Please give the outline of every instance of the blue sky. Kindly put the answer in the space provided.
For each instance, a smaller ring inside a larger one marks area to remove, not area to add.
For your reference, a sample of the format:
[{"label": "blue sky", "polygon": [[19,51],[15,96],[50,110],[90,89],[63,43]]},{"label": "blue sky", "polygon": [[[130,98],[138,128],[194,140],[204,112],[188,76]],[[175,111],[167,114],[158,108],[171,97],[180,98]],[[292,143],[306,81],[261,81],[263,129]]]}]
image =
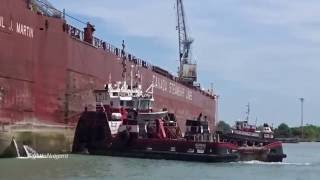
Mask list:
[{"label": "blue sky", "polygon": [[[219,118],[230,123],[245,116],[245,106],[249,101],[252,107],[251,116],[254,122],[258,117],[258,123],[268,122],[277,125],[281,122],[285,122],[292,126],[300,124],[300,108],[299,97],[305,97],[305,123],[320,125],[320,87],[319,83],[320,61],[320,0],[314,0],[203,0],[199,1],[191,0],[184,0],[190,34],[195,40],[193,47],[193,56],[198,64],[199,81],[203,87],[209,88],[212,82],[217,93],[221,96]],[[115,45],[120,46],[122,39],[126,40],[127,48],[130,52],[157,65],[167,68],[174,74],[177,70],[178,63],[177,58],[178,50],[177,45],[176,18],[174,6],[174,0],[122,0],[118,1],[104,0],[82,0],[72,1],[50,0],[59,9],[65,8],[68,13],[85,21],[90,21],[95,25],[97,30],[96,35],[101,38]]]}]

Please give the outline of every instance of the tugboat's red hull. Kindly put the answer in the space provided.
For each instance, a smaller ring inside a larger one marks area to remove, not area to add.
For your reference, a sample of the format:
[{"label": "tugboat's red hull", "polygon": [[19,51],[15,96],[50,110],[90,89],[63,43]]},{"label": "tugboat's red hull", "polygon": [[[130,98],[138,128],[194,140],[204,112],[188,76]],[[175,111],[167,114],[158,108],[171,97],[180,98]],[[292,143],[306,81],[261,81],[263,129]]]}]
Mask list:
[{"label": "tugboat's red hull", "polygon": [[240,161],[248,161],[257,160],[267,162],[282,162],[285,157],[286,159],[286,154],[284,154],[282,144],[283,143],[274,139],[269,139],[253,137],[236,134],[228,133],[230,134],[225,134],[221,135],[221,139],[226,142],[229,142],[234,144],[238,146],[237,150],[239,154]]},{"label": "tugboat's red hull", "polygon": [[[71,35],[72,26],[65,24],[63,20],[37,14],[29,9],[26,0],[0,0],[0,105],[0,155],[11,142],[11,138],[15,136],[18,144],[26,144],[30,145],[40,152],[46,152],[50,149],[55,152],[69,152],[72,143],[75,126],[85,106],[90,109],[95,107],[95,100],[92,91],[101,87],[110,79],[116,81],[121,80],[122,68],[119,50],[108,44],[103,49],[96,39],[92,44],[83,41],[83,36],[77,37]],[[165,107],[175,114],[183,132],[186,118],[196,117],[201,113],[206,116],[212,130],[215,120],[215,106],[216,102],[213,96],[194,87],[188,87],[177,82],[174,77],[167,73],[155,69],[146,62],[137,58],[137,62],[132,60],[127,62],[127,69],[130,69],[131,65],[136,65],[143,79],[143,88],[148,88],[153,81],[155,88],[154,94],[156,102],[154,106],[155,110],[159,110]]]},{"label": "tugboat's red hull", "polygon": [[206,162],[233,162],[239,160],[239,155],[233,151],[238,148],[230,143],[202,141],[189,141],[183,138],[176,139],[160,138],[151,138],[138,136],[138,134],[126,131],[120,132],[114,137],[111,134],[110,126],[109,125],[106,114],[103,112],[84,112],[81,117],[77,126],[73,147],[73,153],[83,153],[93,155],[98,155],[115,156],[136,158],[159,159],[189,161]]},{"label": "tugboat's red hull", "polygon": [[173,160],[182,161],[203,162],[209,163],[228,162],[234,162],[239,160],[239,158],[237,154],[222,154],[218,155],[214,154],[208,154],[186,153],[175,152],[165,151],[149,151],[145,150],[133,151],[129,150],[123,151],[115,151],[109,150],[111,151],[100,151],[92,153],[92,154],[97,155],[104,155],[108,156],[125,157],[133,158],[148,159],[154,159]]},{"label": "tugboat's red hull", "polygon": [[[73,153],[84,153],[94,155],[98,155],[117,156],[139,158],[176,160],[207,162],[220,162],[243,161],[248,161],[255,160],[269,162],[281,162],[287,156],[283,153],[282,144],[283,143],[275,141],[270,142],[265,141],[259,146],[243,146],[239,143],[246,143],[248,139],[247,140],[241,139],[233,139],[222,136],[223,143],[214,139],[206,141],[201,138],[203,140],[189,140],[185,138],[170,139],[165,136],[161,137],[158,136],[154,137],[145,136],[137,131],[131,132],[127,125],[126,131],[121,131],[116,134],[116,136],[112,136],[107,116],[107,113],[98,111],[99,112],[84,112],[80,118],[75,134],[75,137],[73,147]],[[254,144],[259,143],[260,142],[254,142]],[[157,130],[161,129],[159,126]],[[204,135],[200,133],[199,136]]]}]

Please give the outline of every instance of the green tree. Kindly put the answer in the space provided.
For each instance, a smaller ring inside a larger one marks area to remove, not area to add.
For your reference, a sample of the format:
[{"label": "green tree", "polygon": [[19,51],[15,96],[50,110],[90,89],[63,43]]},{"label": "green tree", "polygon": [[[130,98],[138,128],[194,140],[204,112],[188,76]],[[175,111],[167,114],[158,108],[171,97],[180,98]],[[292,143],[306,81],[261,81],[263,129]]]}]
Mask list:
[{"label": "green tree", "polygon": [[220,131],[224,133],[232,131],[231,130],[231,128],[229,124],[223,121],[219,121],[217,125],[217,130]]},{"label": "green tree", "polygon": [[276,131],[276,136],[279,137],[291,137],[292,135],[290,127],[286,124],[284,123],[283,123],[279,125]]},{"label": "green tree", "polygon": [[320,132],[317,132],[317,127],[312,125],[306,125],[308,126],[304,126],[304,138],[311,140],[314,140],[318,138],[318,133]]},{"label": "green tree", "polygon": [[291,128],[291,133],[293,137],[300,137],[301,135],[301,128],[299,127],[293,127],[295,128]]},{"label": "green tree", "polygon": [[[300,138],[302,134],[301,133],[301,127],[294,127],[290,128],[287,124],[283,123],[282,123],[275,129],[274,134],[275,132],[275,137],[284,138],[292,138],[292,137],[296,138]],[[319,126],[311,125],[307,125],[303,127],[304,136],[303,134],[304,139],[312,141],[315,140],[320,140],[320,128]]]}]

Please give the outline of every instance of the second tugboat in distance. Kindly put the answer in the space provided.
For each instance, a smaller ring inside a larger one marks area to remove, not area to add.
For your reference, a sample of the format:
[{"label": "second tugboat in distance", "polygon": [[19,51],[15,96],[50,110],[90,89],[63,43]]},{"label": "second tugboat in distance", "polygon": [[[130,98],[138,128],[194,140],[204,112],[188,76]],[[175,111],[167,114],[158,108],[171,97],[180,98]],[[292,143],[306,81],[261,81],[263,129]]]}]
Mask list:
[{"label": "second tugboat in distance", "polygon": [[230,132],[219,132],[222,142],[229,142],[237,146],[238,146],[238,151],[239,155],[241,161],[245,161],[256,160],[271,162],[282,162],[283,159],[286,158],[286,154],[283,153],[282,142],[275,139],[274,134],[272,128],[266,123],[263,124],[263,126],[258,127],[255,125],[250,125],[249,123],[250,103],[246,106],[248,107],[246,120],[242,121],[236,121],[235,125],[232,127]]}]

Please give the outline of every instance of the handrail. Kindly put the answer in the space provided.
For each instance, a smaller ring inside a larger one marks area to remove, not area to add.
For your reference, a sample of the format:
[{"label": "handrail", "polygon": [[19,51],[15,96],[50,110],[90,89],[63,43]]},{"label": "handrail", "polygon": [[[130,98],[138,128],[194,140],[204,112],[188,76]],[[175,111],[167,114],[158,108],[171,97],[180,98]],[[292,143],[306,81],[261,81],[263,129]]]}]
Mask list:
[{"label": "handrail", "polygon": [[[93,37],[93,41],[92,44],[88,43],[91,45],[99,49],[102,49],[115,55],[121,58],[123,58],[123,56],[121,52],[121,49],[100,39],[96,37]],[[69,24],[65,23],[64,26],[64,31],[72,37],[77,39],[83,42],[85,42],[84,39],[84,31],[81,30]],[[131,54],[125,52],[124,57],[128,60],[143,67],[147,69],[152,69],[153,65],[149,63],[148,62],[136,57]]]}]

